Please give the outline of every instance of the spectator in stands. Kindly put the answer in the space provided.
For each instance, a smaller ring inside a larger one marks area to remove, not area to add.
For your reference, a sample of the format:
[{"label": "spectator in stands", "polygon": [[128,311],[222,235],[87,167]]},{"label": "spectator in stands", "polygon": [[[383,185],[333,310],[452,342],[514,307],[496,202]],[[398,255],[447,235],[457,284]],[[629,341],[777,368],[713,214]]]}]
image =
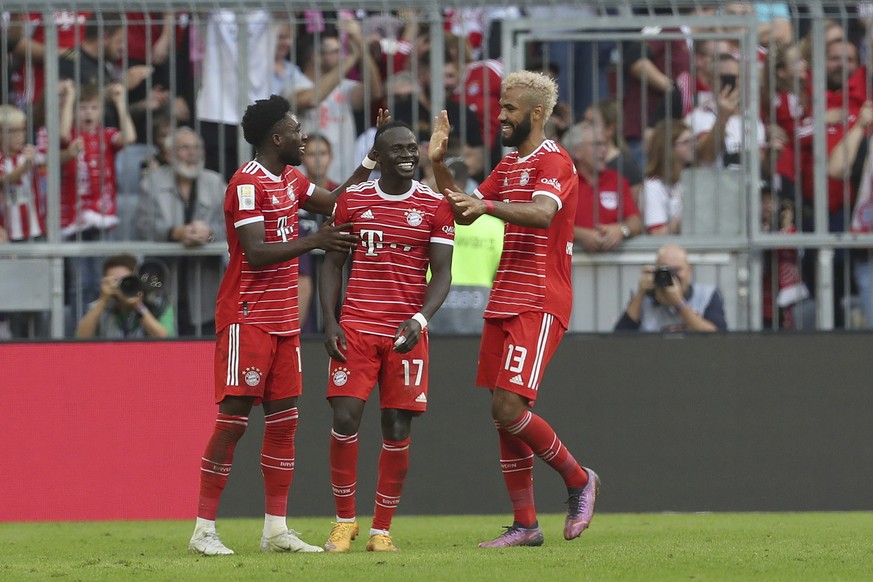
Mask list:
[{"label": "spectator in stands", "polygon": [[[826,92],[824,98],[826,108],[825,117],[827,154],[831,156],[850,128],[856,124],[859,112],[867,96],[867,75],[865,67],[860,67],[858,46],[848,41],[837,40],[830,43],[825,49]],[[815,196],[827,196],[827,218],[828,232],[835,233],[845,232],[849,227],[848,220],[860,176],[853,169],[852,164],[843,164],[843,174],[836,178],[833,173],[827,177],[827,192],[816,192],[814,185],[815,149],[813,132],[809,131],[799,144],[800,150],[801,205],[800,220],[801,231],[810,232],[814,230],[814,216]],[[849,306],[844,301],[850,290],[845,288],[845,267],[847,258],[845,250],[839,249],[834,253],[833,270],[834,326],[844,327],[846,320],[845,313]],[[803,278],[810,290],[816,289],[818,252],[810,248],[803,256]],[[801,122],[802,127],[809,128],[813,126],[812,111],[807,109],[807,115]],[[866,141],[862,141],[861,147],[866,147]]]},{"label": "spectator in stands", "polygon": [[[329,140],[334,149],[332,162],[327,175],[332,181],[340,183],[355,170],[356,162],[353,156],[356,137],[358,133],[355,120],[355,112],[363,110],[369,99],[370,104],[378,104],[383,96],[383,86],[377,66],[363,39],[359,23],[352,18],[342,18],[338,24],[340,33],[348,38],[349,46],[344,46],[339,36],[327,33],[304,40],[299,44],[310,52],[301,60],[305,77],[295,97],[303,130],[307,133],[321,133]],[[367,71],[363,75],[368,84],[346,78],[347,74],[358,63]]]},{"label": "spectator in stands", "polygon": [[720,291],[712,284],[692,283],[693,269],[685,249],[678,244],[666,244],[659,249],[655,264],[642,267],[637,289],[626,309],[615,326],[616,331],[669,332],[699,331],[703,332],[726,331],[727,327],[724,309],[724,301]]},{"label": "spectator in stands", "polygon": [[633,199],[630,185],[626,179],[613,169],[607,168],[605,163],[606,145],[601,128],[583,121],[571,127],[565,135],[563,143],[575,164],[579,182],[579,195],[574,230],[574,240],[590,253],[613,251],[624,241],[642,233],[643,223]]},{"label": "spectator in stands", "polygon": [[[270,96],[273,88],[274,74],[275,36],[272,26],[273,18],[269,12],[262,10],[250,10],[239,16],[231,10],[217,10],[209,13],[205,20],[205,36],[204,40],[201,84],[196,101],[196,113],[200,123],[199,131],[204,140],[206,168],[222,173],[227,181],[243,161],[250,159],[250,151],[239,152],[239,137],[238,130],[242,115],[241,103],[250,103]],[[246,49],[247,61],[245,68],[248,74],[248,94],[240,96],[241,85],[237,79],[240,57],[239,53],[240,43],[238,36],[242,29],[246,30],[247,45]]]},{"label": "spectator in stands", "polygon": [[[125,28],[120,14],[95,12],[89,16],[84,26],[84,37],[78,45],[61,54],[58,66],[59,79],[71,79],[80,87],[88,85],[106,86],[113,83],[121,83],[125,91],[132,91],[141,85],[152,73],[152,68],[147,65],[133,65],[124,70],[121,67],[125,44]],[[107,127],[121,128],[122,114],[110,101],[104,112],[103,124]],[[130,102],[131,107],[137,108],[145,106],[135,102]],[[125,112],[130,111],[125,104]]]},{"label": "spectator in stands", "polygon": [[[303,156],[303,166],[304,172],[311,182],[330,191],[335,190],[339,185],[328,178],[327,173],[332,160],[332,148],[330,142],[321,134],[308,135]],[[302,331],[307,332],[315,330],[314,322],[309,320],[312,312],[314,291],[314,281],[316,257],[311,253],[306,253],[298,257],[298,301],[299,317]],[[312,213],[300,208],[298,212],[298,220],[299,236],[303,237],[314,233],[324,220],[320,215]]]},{"label": "spectator in stands", "polygon": [[[44,61],[45,57],[45,27],[42,22],[44,12],[32,12],[21,15],[21,26],[10,28],[23,33],[11,49],[18,67],[13,77],[13,90],[15,102],[23,109],[28,104],[38,103],[42,100],[45,81]],[[58,50],[62,52],[75,48],[84,39],[84,26],[90,12],[54,11],[53,16]]]},{"label": "spectator in stands", "polygon": [[174,336],[174,316],[172,306],[160,295],[163,282],[153,275],[137,274],[137,260],[131,255],[116,255],[106,259],[103,264],[101,285],[99,298],[90,305],[88,311],[79,322],[76,331],[76,337],[81,338],[121,339],[154,338],[165,338]]},{"label": "spectator in stands", "polygon": [[145,144],[150,137],[149,127],[156,116],[163,114],[170,115],[179,124],[190,124],[193,104],[194,77],[191,65],[188,23],[189,15],[168,10],[163,12],[140,13],[130,12],[125,14],[127,59],[130,67],[146,66],[150,72],[145,81],[129,90],[130,111],[136,127],[139,142]]},{"label": "spectator in stands", "polygon": [[12,105],[0,105],[0,213],[3,219],[0,224],[6,239],[13,241],[22,241],[45,238],[45,193],[40,191],[39,171],[44,170],[45,155],[37,151],[36,147],[27,143],[26,113]]},{"label": "spectator in stands", "polygon": [[[170,136],[165,147],[171,154],[172,163],[147,172],[143,179],[139,204],[136,215],[136,233],[138,239],[176,242],[193,249],[216,240],[224,240],[224,195],[226,184],[221,174],[205,168],[202,138],[190,128],[180,127]],[[177,273],[176,290],[172,294],[178,307],[178,330],[180,336],[211,335],[215,334],[214,307],[222,273],[222,257],[188,256],[161,259]]]},{"label": "spectator in stands", "polygon": [[606,167],[614,170],[627,179],[631,186],[634,201],[638,206],[641,201],[641,193],[643,181],[643,174],[634,157],[630,155],[627,145],[618,129],[620,106],[619,102],[614,98],[610,98],[599,101],[587,109],[584,116],[584,121],[600,127],[606,144]]},{"label": "spectator in stands", "polygon": [[680,182],[682,170],[692,162],[694,153],[691,129],[683,123],[667,119],[660,122],[655,128],[649,148],[646,170],[646,179],[643,186],[642,201],[645,228],[648,234],[657,235],[668,235],[679,234],[681,230],[682,200],[683,194]]},{"label": "spectator in stands", "polygon": [[292,60],[292,51],[294,44],[293,28],[289,22],[280,22],[275,27],[276,41],[273,78],[272,93],[286,97],[294,106],[296,93],[304,84],[309,85],[303,78],[303,72]]},{"label": "spectator in stands", "polygon": [[[659,40],[660,32],[676,33],[689,31],[676,28],[647,27],[642,30],[643,40],[639,42],[628,42],[622,43],[621,61],[625,83],[625,94],[618,95],[623,107],[623,136],[628,144],[631,153],[640,167],[645,167],[644,130],[659,104],[675,89],[673,80],[689,70],[690,60],[688,45],[685,39],[669,40]],[[655,8],[654,13],[673,13],[670,8]],[[634,9],[647,12],[647,8]]]},{"label": "spectator in stands", "polygon": [[[696,139],[696,165],[740,168],[743,163],[742,154],[752,139],[747,134],[744,116],[740,108],[742,91],[740,63],[735,56],[728,54],[720,54],[717,60],[713,89],[713,98],[700,104],[685,118],[685,122],[692,130]],[[757,117],[758,147],[764,147],[766,140],[766,133],[763,123]]]},{"label": "spectator in stands", "polygon": [[[763,285],[762,304],[763,324],[764,328],[795,329],[799,318],[795,311],[795,306],[810,296],[808,289],[802,281],[800,273],[799,254],[796,248],[787,247],[765,251],[762,256],[762,281]],[[794,221],[794,209],[792,200],[783,200],[778,206],[769,184],[765,182],[761,186],[761,232],[770,232],[788,235],[796,232]]]},{"label": "spectator in stands", "polygon": [[[802,57],[801,50],[797,45],[785,47],[777,46],[769,52],[761,83],[761,117],[767,125],[770,136],[771,149],[775,141],[781,141],[782,147],[780,152],[771,151],[771,159],[775,159],[773,166],[774,177],[772,184],[775,194],[782,199],[794,200],[798,171],[796,164],[796,155],[803,136],[809,131],[810,127],[804,125],[803,121],[811,109],[810,96],[808,89],[808,63]],[[775,82],[771,84],[771,73]]]},{"label": "spectator in stands", "polygon": [[692,41],[693,57],[693,67],[676,77],[674,89],[668,92],[661,101],[658,107],[649,119],[645,137],[647,143],[656,124],[663,119],[668,118],[683,120],[699,105],[713,100],[712,88],[715,84],[714,80],[719,55],[729,53],[729,47],[725,41],[720,41],[701,39]]},{"label": "spectator in stands", "polygon": [[[92,84],[85,85],[78,89],[74,83],[66,82],[61,85],[60,135],[63,147],[73,146],[77,154],[63,166],[61,180],[61,229],[64,236],[92,240],[100,238],[101,232],[117,226],[116,205],[115,153],[136,140],[135,129],[128,113],[125,90],[122,84],[114,83],[105,88]],[[114,105],[119,115],[120,129],[104,127],[102,122],[104,93]]]},{"label": "spectator in stands", "polygon": [[[452,126],[449,141],[450,157],[461,155],[467,167],[467,175],[478,181],[483,178],[485,154],[485,143],[480,122],[476,111],[458,100],[458,94],[461,89],[461,72],[458,63],[452,59],[452,51],[445,51],[443,65],[443,84],[445,92],[443,96],[444,107],[447,111],[450,119],[455,120],[457,125]],[[431,132],[433,101],[430,91],[432,79],[431,75],[430,50],[420,54],[418,64],[419,77],[415,92],[418,96],[419,110],[419,121],[417,135],[420,143],[428,143]],[[400,104],[395,104],[394,117],[403,120]]]},{"label": "spectator in stands", "polygon": [[[861,177],[850,223],[850,232],[867,233],[873,232],[873,195],[870,188],[873,183],[873,144],[868,137],[873,121],[873,102],[867,100],[859,111],[857,121],[830,153],[828,163],[828,173],[831,178],[843,179],[859,163],[863,164]],[[868,249],[858,249],[852,253],[852,277],[858,291],[865,327],[873,327],[873,257]]]}]

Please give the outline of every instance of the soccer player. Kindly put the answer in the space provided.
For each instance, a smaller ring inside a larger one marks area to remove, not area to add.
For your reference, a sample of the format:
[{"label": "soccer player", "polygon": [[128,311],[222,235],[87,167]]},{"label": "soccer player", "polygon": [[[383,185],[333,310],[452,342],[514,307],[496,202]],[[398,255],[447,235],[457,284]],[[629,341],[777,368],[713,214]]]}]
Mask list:
[{"label": "soccer player", "polygon": [[[398,505],[407,472],[412,418],[426,411],[428,390],[428,359],[427,322],[443,302],[450,288],[454,225],[452,210],[445,198],[413,178],[418,168],[419,151],[415,135],[407,125],[394,121],[376,130],[374,151],[381,168],[381,178],[350,187],[337,204],[336,221],[353,223],[352,231],[360,240],[352,255],[352,269],[338,324],[335,316],[347,251],[327,252],[320,275],[319,288],[325,323],[325,346],[331,359],[327,393],[333,412],[330,446],[331,478],[337,518],[324,548],[330,552],[347,552],[359,531],[355,507],[359,426],[366,401],[378,381],[381,408],[382,448],[379,460],[374,514],[367,551],[397,551],[390,535],[390,523]],[[433,274],[429,282],[425,279],[429,263]]]},{"label": "soccer player", "polygon": [[510,74],[503,80],[499,117],[502,145],[517,148],[503,159],[470,197],[454,184],[444,160],[450,125],[445,110],[435,120],[429,153],[438,187],[448,198],[458,224],[469,224],[485,213],[506,221],[504,247],[486,311],[480,349],[476,384],[492,391],[491,412],[499,437],[501,469],[514,511],[514,523],[502,534],[479,547],[540,546],[545,539],[536,519],[532,478],[535,454],[561,475],[569,491],[569,507],[564,529],[565,540],[577,538],[590,525],[600,481],[594,471],[580,466],[546,421],[532,412],[545,368],[567,329],[572,304],[571,261],[578,182],[573,162],[567,152],[544,135],[544,122],[549,119],[557,99],[557,84],[543,74],[522,71]]},{"label": "soccer player", "polygon": [[[326,225],[307,237],[298,238],[297,219],[299,208],[329,216],[339,195],[349,183],[366,180],[375,163],[368,155],[349,180],[333,192],[315,186],[293,166],[301,164],[306,137],[286,98],[275,95],[248,106],[241,123],[246,141],[256,148],[255,158],[237,170],[227,187],[224,208],[230,261],[218,292],[216,311],[216,344],[215,365],[216,399],[219,406],[216,422],[201,462],[198,515],[189,547],[191,552],[207,555],[234,554],[218,538],[214,525],[220,498],[230,472],[235,446],[245,431],[252,406],[263,403],[265,426],[261,460],[265,489],[265,517],[261,550],[319,552],[323,549],[303,542],[286,526],[286,506],[294,469],[295,445],[294,440],[298,416],[296,401],[302,390],[297,292],[297,256],[316,248],[346,252],[359,240],[349,232],[349,224]],[[377,124],[387,121],[387,112],[380,112]]]}]

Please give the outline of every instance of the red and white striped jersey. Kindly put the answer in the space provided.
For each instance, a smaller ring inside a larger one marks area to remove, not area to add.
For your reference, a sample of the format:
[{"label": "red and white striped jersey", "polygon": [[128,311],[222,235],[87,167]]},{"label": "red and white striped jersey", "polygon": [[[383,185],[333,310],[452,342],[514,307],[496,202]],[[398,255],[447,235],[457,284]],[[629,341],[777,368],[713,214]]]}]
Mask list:
[{"label": "red and white striped jersey", "polygon": [[315,188],[305,176],[295,168],[288,165],[281,176],[274,175],[256,161],[251,161],[236,171],[227,188],[224,209],[230,260],[219,289],[216,308],[216,331],[234,323],[256,326],[271,334],[284,335],[298,334],[300,330],[298,307],[298,262],[296,258],[285,262],[255,268],[248,263],[236,232],[237,228],[260,221],[264,222],[265,234],[264,241],[268,244],[288,242],[298,239],[298,209],[312,194]]},{"label": "red and white striped jersey", "polygon": [[40,189],[39,173],[44,170],[45,156],[42,152],[35,154],[32,168],[23,174],[17,182],[11,183],[3,179],[25,162],[24,152],[9,157],[0,152],[0,213],[3,219],[0,223],[6,230],[9,239],[15,241],[24,240],[45,234],[45,206],[44,193]]},{"label": "red and white striped jersey", "polygon": [[572,303],[571,261],[573,250],[573,229],[578,203],[578,179],[575,167],[567,152],[552,140],[545,140],[534,152],[522,159],[513,151],[503,159],[473,194],[481,198],[512,203],[529,203],[537,196],[548,196],[557,202],[558,209],[547,229],[527,227],[506,223],[504,247],[484,318],[507,318],[529,311],[547,312],[557,317],[564,327],[568,327]]},{"label": "red and white striped jersey", "polygon": [[370,181],[349,187],[339,199],[336,208],[336,224],[353,223],[352,233],[361,239],[352,256],[352,269],[341,313],[341,323],[362,332],[392,337],[400,323],[415,314],[423,304],[427,287],[426,275],[429,264],[429,249],[432,244],[454,244],[454,223],[452,211],[447,201],[426,185],[413,181],[409,191],[400,195],[385,194],[377,181]]}]

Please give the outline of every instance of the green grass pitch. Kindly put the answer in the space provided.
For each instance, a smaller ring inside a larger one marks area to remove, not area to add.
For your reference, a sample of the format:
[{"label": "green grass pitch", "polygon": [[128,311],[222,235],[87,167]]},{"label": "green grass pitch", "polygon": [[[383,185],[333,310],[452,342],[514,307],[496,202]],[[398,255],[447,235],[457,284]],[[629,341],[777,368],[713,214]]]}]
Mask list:
[{"label": "green grass pitch", "polygon": [[[520,581],[621,580],[625,581],[674,580],[873,580],[873,512],[836,513],[684,514],[597,514],[590,529],[574,542],[562,540],[562,515],[544,515],[539,518],[547,540],[541,548],[477,549],[476,542],[493,537],[511,520],[508,516],[482,516],[396,517],[391,532],[401,552],[389,555],[368,553],[364,549],[370,519],[361,519],[361,534],[347,555],[305,554],[261,554],[258,549],[261,525],[260,519],[219,519],[218,526],[223,541],[237,552],[232,556],[208,558],[186,554],[187,543],[194,521],[178,521],[0,524],[0,580],[254,580],[411,581],[426,580],[460,582],[471,580]],[[330,518],[289,518],[289,525],[310,543],[323,543],[330,529]]]}]

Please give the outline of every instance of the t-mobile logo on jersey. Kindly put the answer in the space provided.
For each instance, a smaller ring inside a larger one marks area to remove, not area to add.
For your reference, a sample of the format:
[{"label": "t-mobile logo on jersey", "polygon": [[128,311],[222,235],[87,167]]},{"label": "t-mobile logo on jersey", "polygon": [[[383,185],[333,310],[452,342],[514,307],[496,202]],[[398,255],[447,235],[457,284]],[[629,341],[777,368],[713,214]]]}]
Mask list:
[{"label": "t-mobile logo on jersey", "polygon": [[362,243],[367,249],[366,256],[375,256],[378,254],[375,252],[383,247],[383,231],[379,230],[363,229],[360,232]]},{"label": "t-mobile logo on jersey", "polygon": [[288,216],[282,216],[278,218],[276,232],[277,236],[281,238],[283,242],[287,242],[293,233],[294,227],[288,224]]}]

